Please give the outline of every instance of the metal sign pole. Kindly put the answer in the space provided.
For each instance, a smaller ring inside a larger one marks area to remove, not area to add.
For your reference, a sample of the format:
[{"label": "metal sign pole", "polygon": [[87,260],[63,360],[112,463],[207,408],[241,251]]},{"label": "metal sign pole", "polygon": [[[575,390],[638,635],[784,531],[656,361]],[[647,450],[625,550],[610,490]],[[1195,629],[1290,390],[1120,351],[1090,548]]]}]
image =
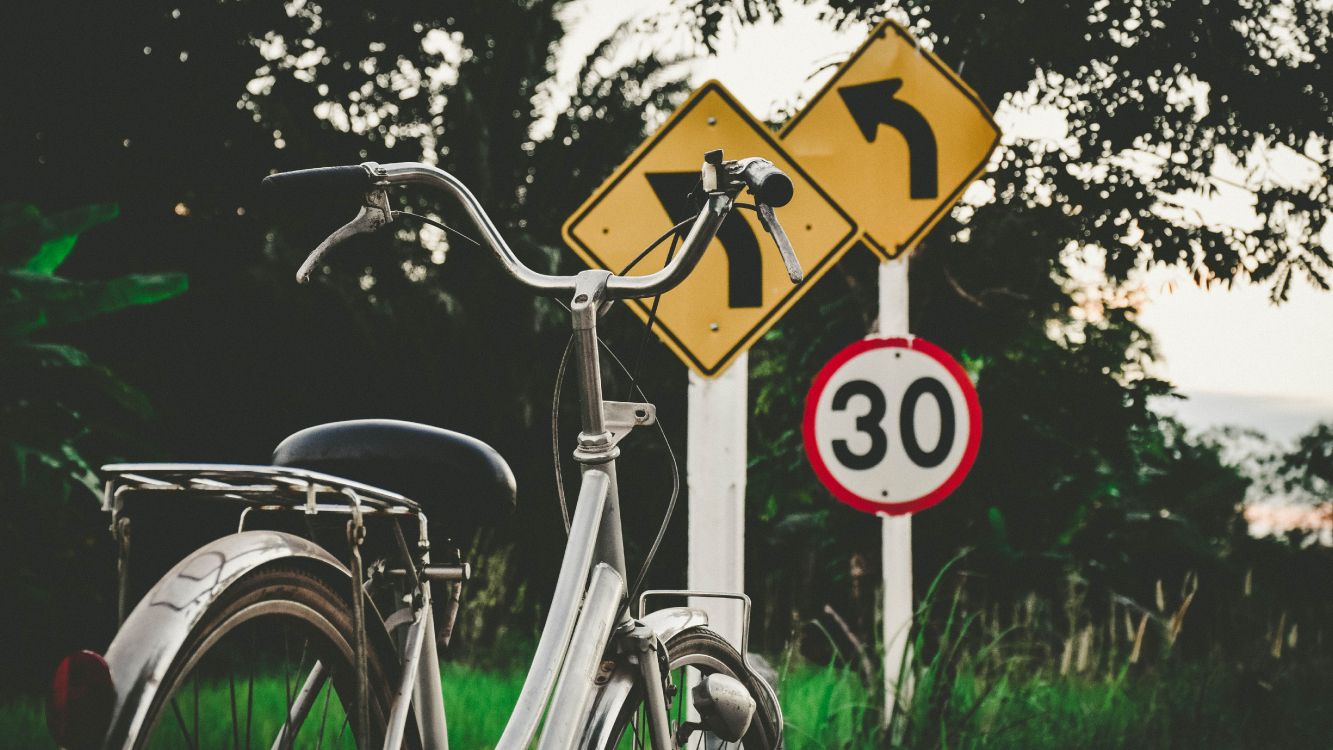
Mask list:
[{"label": "metal sign pole", "polygon": [[[910,699],[910,675],[905,658],[913,612],[911,530],[911,515],[882,515],[882,576],[884,585],[883,624],[885,695],[884,722],[888,723],[899,699],[905,702]],[[882,262],[879,267],[878,281],[879,335],[883,337],[909,336],[908,281],[908,260],[905,252],[896,259]]]},{"label": "metal sign pole", "polygon": [[[689,372],[687,442],[688,542],[687,586],[691,589],[730,592],[744,592],[744,540],[748,401],[747,397],[748,353],[743,353],[716,379],[705,379],[693,371]],[[742,642],[742,605],[737,601],[699,598],[691,600],[690,605],[708,611],[711,628],[739,649]]]}]

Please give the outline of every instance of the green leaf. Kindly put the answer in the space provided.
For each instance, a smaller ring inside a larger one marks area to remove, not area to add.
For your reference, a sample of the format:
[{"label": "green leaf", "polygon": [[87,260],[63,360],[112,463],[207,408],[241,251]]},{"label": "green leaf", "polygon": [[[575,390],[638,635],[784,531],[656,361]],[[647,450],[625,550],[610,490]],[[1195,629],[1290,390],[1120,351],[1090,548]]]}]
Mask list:
[{"label": "green leaf", "polygon": [[169,299],[186,291],[189,283],[185,274],[175,273],[129,275],[105,281],[77,281],[25,271],[8,271],[5,275],[9,292],[8,299],[0,300],[0,333],[21,335],[48,326],[82,321],[131,306],[150,304]]},{"label": "green leaf", "polygon": [[0,262],[5,265],[22,264],[25,270],[48,275],[54,272],[68,256],[80,235],[93,227],[116,218],[120,214],[117,204],[94,204],[73,209],[49,216],[43,216],[37,208],[28,204],[7,204],[0,207]]},{"label": "green leaf", "polygon": [[139,417],[149,417],[152,413],[151,406],[143,393],[122,380],[106,367],[93,363],[86,353],[74,347],[62,344],[23,342],[0,349],[0,381],[6,384],[5,402],[21,399],[30,402],[56,402],[82,410],[84,403],[96,404],[103,400]]},{"label": "green leaf", "polygon": [[52,274],[66,258],[72,250],[78,238],[78,235],[68,235],[43,243],[36,254],[29,259],[26,265],[26,270],[36,273]]},{"label": "green leaf", "polygon": [[0,366],[0,372],[10,369],[34,367],[42,368],[56,366],[84,367],[91,364],[89,357],[83,351],[68,345],[52,343],[31,343],[26,342],[4,349],[4,362]]}]

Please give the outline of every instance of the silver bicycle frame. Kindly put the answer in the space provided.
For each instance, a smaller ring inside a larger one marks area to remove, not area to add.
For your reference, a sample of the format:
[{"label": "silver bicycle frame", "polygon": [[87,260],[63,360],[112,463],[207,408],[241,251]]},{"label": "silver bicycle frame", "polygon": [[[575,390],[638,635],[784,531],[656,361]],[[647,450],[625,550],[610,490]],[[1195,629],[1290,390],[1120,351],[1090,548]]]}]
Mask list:
[{"label": "silver bicycle frame", "polygon": [[581,404],[581,430],[575,457],[583,466],[583,477],[570,535],[547,622],[516,707],[497,746],[497,750],[515,750],[528,747],[540,723],[553,685],[555,689],[552,710],[538,748],[568,748],[581,731],[595,686],[595,675],[609,641],[612,629],[630,623],[630,614],[624,604],[627,577],[616,478],[617,437],[608,429],[603,399],[596,322],[610,273],[592,270],[577,276],[571,308],[574,331],[574,361]]},{"label": "silver bicycle frame", "polygon": [[[550,702],[551,708],[538,748],[567,748],[584,731],[597,673],[613,631],[629,629],[633,622],[625,602],[627,577],[615,463],[619,443],[635,420],[608,419],[608,408],[630,407],[639,414],[650,414],[651,406],[604,402],[596,321],[605,301],[660,294],[678,285],[693,269],[734,205],[732,195],[716,191],[717,178],[712,164],[703,165],[704,186],[711,192],[686,237],[681,251],[659,272],[635,277],[616,276],[604,270],[589,270],[571,277],[542,274],[525,266],[508,246],[476,198],[458,178],[433,166],[418,163],[366,164],[362,166],[383,185],[420,184],[444,190],[457,199],[480,232],[486,244],[512,278],[543,295],[572,294],[573,360],[579,392],[581,427],[575,459],[583,465],[582,485],[548,618],[516,706],[497,745],[497,750],[518,750],[530,746]],[[655,746],[670,746],[665,704],[649,719]],[[655,655],[640,659],[644,679],[652,682],[660,680]],[[419,679],[438,683],[437,661],[422,660]],[[444,748],[443,737],[430,737],[423,717],[423,738]],[[649,685],[649,695],[661,695],[661,685]],[[418,706],[419,713],[428,714],[434,707]]]},{"label": "silver bicycle frame", "polygon": [[[526,267],[509,248],[472,193],[455,177],[428,164],[363,164],[379,185],[424,184],[453,193],[473,220],[492,252],[515,280],[544,295],[569,294],[581,427],[574,459],[582,465],[582,482],[548,617],[519,698],[496,748],[518,750],[529,747],[546,719],[537,747],[554,750],[606,736],[616,718],[614,705],[636,681],[643,685],[651,736],[656,748],[673,746],[657,656],[663,641],[682,629],[708,624],[703,611],[680,606],[633,619],[627,604],[627,576],[616,469],[619,443],[634,426],[653,423],[653,405],[604,401],[596,320],[610,300],[657,295],[674,287],[690,273],[734,205],[732,193],[711,190],[680,251],[664,269],[644,276],[622,277],[597,269],[570,276],[549,276]],[[114,669],[125,668],[137,687],[118,697],[117,726],[108,737],[108,747],[134,741],[150,698],[178,644],[153,638],[165,628],[184,639],[194,620],[226,588],[190,572],[203,568],[231,581],[275,557],[305,555],[340,576],[348,571],[321,548],[284,534],[244,531],[246,509],[238,533],[206,546],[177,566],[180,574],[164,577],[126,621],[107,655]],[[135,489],[215,489],[228,497],[270,494],[277,486],[304,488],[309,496],[303,505],[256,504],[261,509],[349,512],[359,520],[363,503],[385,515],[419,516],[422,549],[429,549],[424,516],[415,502],[388,492],[303,470],[208,465],[125,465],[105,468],[134,480]],[[422,555],[414,605],[384,620],[390,630],[406,623],[402,673],[388,715],[385,749],[401,746],[413,707],[423,746],[429,750],[447,750],[446,725],[428,581],[432,580],[428,555]],[[302,718],[328,674],[318,663],[308,676],[289,715]],[[615,642],[636,650],[626,663],[637,666],[637,675],[617,662],[608,674],[609,647]],[[352,500],[344,506],[316,503],[316,486],[343,493]],[[167,592],[192,603],[188,610],[156,607],[157,600]],[[234,486],[223,481],[228,474],[263,480],[257,487]],[[118,510],[119,491],[112,480],[107,487],[107,510]],[[455,581],[465,566],[442,566]],[[274,747],[287,747],[289,739],[280,735]],[[710,165],[704,165],[706,188]]]}]

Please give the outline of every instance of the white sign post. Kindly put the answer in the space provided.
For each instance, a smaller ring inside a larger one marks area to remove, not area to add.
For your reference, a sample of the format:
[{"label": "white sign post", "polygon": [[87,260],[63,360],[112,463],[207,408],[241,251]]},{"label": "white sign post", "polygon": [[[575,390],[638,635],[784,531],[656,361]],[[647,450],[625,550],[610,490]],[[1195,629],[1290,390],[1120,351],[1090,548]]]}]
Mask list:
[{"label": "white sign post", "polygon": [[[911,674],[905,658],[914,605],[911,536],[913,516],[880,514],[882,527],[883,628],[885,697],[884,724],[889,722],[900,697],[904,702],[910,699],[910,683],[901,679],[904,674]],[[909,336],[909,273],[907,253],[903,253],[898,259],[880,262],[878,276],[878,334],[882,337]]]},{"label": "white sign post", "polygon": [[[688,543],[687,587],[691,589],[727,592],[744,592],[746,466],[747,462],[748,376],[748,353],[743,353],[716,379],[703,378],[692,370],[689,374],[687,443]],[[743,609],[738,601],[712,598],[695,598],[689,604],[709,612],[710,627],[739,649],[742,641]]]},{"label": "white sign post", "polygon": [[913,618],[911,515],[943,500],[960,485],[976,457],[982,431],[978,396],[965,370],[941,348],[908,333],[908,261],[902,258],[881,263],[879,274],[879,331],[842,349],[819,371],[807,395],[803,425],[804,444],[815,474],[839,501],[881,517],[884,592],[883,639],[885,646],[885,720],[891,719],[895,707],[911,699],[910,677],[905,667],[910,658],[908,639]]}]

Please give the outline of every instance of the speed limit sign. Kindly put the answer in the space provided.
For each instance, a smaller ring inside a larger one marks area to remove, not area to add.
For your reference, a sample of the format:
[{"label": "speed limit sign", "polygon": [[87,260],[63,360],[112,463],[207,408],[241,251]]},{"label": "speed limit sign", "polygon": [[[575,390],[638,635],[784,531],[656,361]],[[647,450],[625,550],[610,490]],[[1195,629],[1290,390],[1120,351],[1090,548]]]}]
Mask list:
[{"label": "speed limit sign", "polygon": [[975,461],[981,434],[981,415],[977,393],[963,368],[942,349],[920,338],[884,338],[859,341],[840,351],[817,375],[807,396],[803,425],[805,447],[816,475],[839,500],[862,511],[895,515],[913,513],[936,504],[957,488]]}]

